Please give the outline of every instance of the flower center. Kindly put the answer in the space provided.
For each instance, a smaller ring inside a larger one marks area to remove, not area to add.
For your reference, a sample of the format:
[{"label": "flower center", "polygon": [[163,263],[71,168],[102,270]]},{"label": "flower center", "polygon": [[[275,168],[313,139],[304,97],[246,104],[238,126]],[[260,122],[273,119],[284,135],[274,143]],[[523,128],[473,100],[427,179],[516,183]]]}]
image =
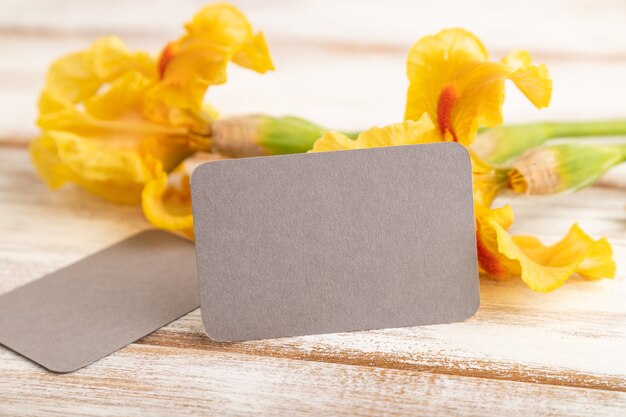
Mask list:
[{"label": "flower center", "polygon": [[441,133],[444,134],[449,131],[456,143],[458,141],[452,127],[451,113],[454,106],[459,97],[458,89],[453,85],[447,85],[442,90],[439,96],[437,106],[437,120]]}]

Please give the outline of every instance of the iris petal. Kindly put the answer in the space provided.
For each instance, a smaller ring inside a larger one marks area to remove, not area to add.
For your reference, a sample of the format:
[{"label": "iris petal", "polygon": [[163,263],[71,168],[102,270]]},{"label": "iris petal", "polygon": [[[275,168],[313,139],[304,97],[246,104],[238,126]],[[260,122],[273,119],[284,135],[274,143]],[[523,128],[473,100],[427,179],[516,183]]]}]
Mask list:
[{"label": "iris petal", "polygon": [[[440,140],[454,140],[468,146],[473,142],[478,128],[482,126],[490,127],[502,124],[502,106],[504,99],[504,81],[510,78],[538,109],[545,107],[550,103],[552,85],[546,66],[533,66],[529,54],[524,51],[515,51],[511,53],[500,62],[490,62],[485,48],[478,38],[469,32],[459,29],[448,29],[431,36],[424,37],[413,45],[409,53],[407,68],[410,84],[407,95],[405,118],[414,120],[426,112],[436,124],[441,134]],[[449,91],[454,91],[454,100],[446,99],[442,108],[442,98],[450,96]]]},{"label": "iris petal", "polygon": [[203,96],[210,85],[222,84],[226,82],[226,70],[228,62],[232,61],[241,66],[262,73],[274,69],[263,33],[254,34],[251,26],[244,14],[232,5],[224,4],[208,5],[199,11],[185,27],[187,33],[166,47],[160,56],[159,65],[162,80],[151,91],[152,95],[157,96],[170,106],[197,110],[201,107]]},{"label": "iris petal", "polygon": [[412,121],[408,120],[401,123],[393,124],[382,128],[374,127],[359,134],[359,136],[354,141],[343,134],[336,132],[327,132],[319,139],[314,144],[311,152],[318,152],[357,149],[427,143],[438,142],[438,136],[433,124],[426,113],[417,121]]},{"label": "iris petal", "polygon": [[549,292],[561,286],[572,274],[577,273],[588,279],[613,278],[615,274],[615,264],[612,258],[612,250],[606,239],[594,240],[576,225],[572,226],[566,236],[553,245],[545,245],[536,238],[529,236],[511,236],[507,230],[513,221],[512,212],[508,207],[493,210],[485,207],[477,207],[477,234],[479,246],[479,259],[482,269],[496,278],[502,279],[512,275],[518,275],[534,291]]},{"label": "iris petal", "polygon": [[153,224],[161,229],[181,232],[188,237],[193,239],[194,235],[189,176],[182,166],[168,176],[156,160],[153,166],[154,172],[154,179],[148,182],[142,192],[142,208],[147,219]]}]

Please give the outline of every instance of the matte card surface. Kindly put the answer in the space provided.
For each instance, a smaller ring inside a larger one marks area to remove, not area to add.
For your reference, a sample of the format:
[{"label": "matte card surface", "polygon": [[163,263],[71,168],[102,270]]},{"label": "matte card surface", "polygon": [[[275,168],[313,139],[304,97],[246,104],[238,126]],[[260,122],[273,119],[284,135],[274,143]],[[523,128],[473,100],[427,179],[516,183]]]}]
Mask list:
[{"label": "matte card surface", "polygon": [[131,237],[0,297],[0,343],[54,372],[71,372],[92,363],[129,344],[198,307],[198,292],[194,245],[189,241],[161,231],[146,231]]},{"label": "matte card surface", "polygon": [[470,156],[462,146],[451,143],[432,144],[220,161],[206,163],[195,170],[191,181],[202,318],[206,334],[213,340],[230,341],[419,325],[460,321],[473,315],[479,304],[478,281]]}]

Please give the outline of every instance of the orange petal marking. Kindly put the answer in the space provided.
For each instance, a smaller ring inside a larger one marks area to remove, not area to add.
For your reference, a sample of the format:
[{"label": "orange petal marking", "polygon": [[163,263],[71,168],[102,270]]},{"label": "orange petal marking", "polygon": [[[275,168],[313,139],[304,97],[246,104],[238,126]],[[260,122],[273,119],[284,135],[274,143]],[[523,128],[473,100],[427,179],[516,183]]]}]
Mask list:
[{"label": "orange petal marking", "polygon": [[161,52],[158,63],[159,77],[162,79],[168,64],[176,53],[176,45],[174,41],[168,43]]},{"label": "orange petal marking", "polygon": [[500,263],[496,256],[490,252],[481,240],[481,239],[477,231],[476,235],[477,241],[477,255],[480,267],[486,272],[494,278],[498,280],[502,280],[508,277],[508,272],[504,266],[500,264]]},{"label": "orange petal marking", "polygon": [[456,143],[458,141],[452,127],[452,110],[459,96],[458,89],[453,85],[447,85],[442,90],[439,96],[437,104],[437,122],[441,133],[445,135],[446,131],[450,132]]}]

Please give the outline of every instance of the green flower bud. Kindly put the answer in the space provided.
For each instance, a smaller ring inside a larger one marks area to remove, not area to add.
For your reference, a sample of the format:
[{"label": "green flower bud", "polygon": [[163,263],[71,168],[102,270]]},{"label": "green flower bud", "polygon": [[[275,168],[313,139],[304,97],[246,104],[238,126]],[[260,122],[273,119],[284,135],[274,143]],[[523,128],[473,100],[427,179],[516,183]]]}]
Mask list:
[{"label": "green flower bud", "polygon": [[248,157],[274,155],[306,152],[312,148],[313,144],[327,129],[301,118],[288,116],[284,117],[273,117],[260,114],[254,114],[220,119],[213,122],[211,129],[211,151],[229,157]]},{"label": "green flower bud", "polygon": [[626,145],[605,146],[576,144],[563,144],[532,149],[526,152],[512,163],[508,174],[509,180],[508,186],[517,193],[524,193],[532,195],[552,194],[578,190],[592,184],[612,167],[626,160]]}]

